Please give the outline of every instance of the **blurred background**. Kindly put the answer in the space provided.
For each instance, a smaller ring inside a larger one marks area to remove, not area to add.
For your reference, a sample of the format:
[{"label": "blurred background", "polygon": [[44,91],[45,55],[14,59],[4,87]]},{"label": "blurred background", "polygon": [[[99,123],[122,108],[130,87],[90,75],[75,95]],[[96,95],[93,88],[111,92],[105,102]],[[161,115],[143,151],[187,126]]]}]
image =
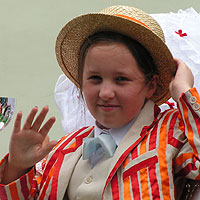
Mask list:
[{"label": "blurred background", "polygon": [[150,14],[157,13],[161,13],[176,12],[180,9],[186,9],[192,7],[199,13],[200,11],[200,5],[199,0],[118,0],[41,0],[32,1],[28,0],[0,0],[0,82],[1,80],[0,96],[16,98],[16,108],[12,119],[8,126],[0,133],[0,157],[4,156],[8,151],[9,141],[13,126],[15,117],[18,111],[22,111],[23,115],[23,121],[33,106],[38,106],[40,110],[44,105],[48,105],[50,110],[48,117],[55,116],[57,120],[49,135],[51,139],[58,139],[65,134],[61,125],[61,115],[54,102],[54,90],[57,79],[62,73],[57,63],[54,50],[56,38],[61,28],[65,25],[67,21],[74,17],[85,13],[99,11],[108,6],[119,4],[133,6],[141,9]]}]

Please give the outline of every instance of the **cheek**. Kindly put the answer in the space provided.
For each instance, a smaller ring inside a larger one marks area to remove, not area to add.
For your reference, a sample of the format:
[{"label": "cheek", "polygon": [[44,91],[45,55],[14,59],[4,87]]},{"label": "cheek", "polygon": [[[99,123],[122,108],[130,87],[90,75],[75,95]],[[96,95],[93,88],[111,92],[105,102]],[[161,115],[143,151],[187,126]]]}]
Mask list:
[{"label": "cheek", "polygon": [[87,105],[89,101],[90,102],[96,101],[94,100],[96,99],[98,94],[98,90],[93,86],[89,86],[88,84],[85,84],[83,88],[83,92]]}]

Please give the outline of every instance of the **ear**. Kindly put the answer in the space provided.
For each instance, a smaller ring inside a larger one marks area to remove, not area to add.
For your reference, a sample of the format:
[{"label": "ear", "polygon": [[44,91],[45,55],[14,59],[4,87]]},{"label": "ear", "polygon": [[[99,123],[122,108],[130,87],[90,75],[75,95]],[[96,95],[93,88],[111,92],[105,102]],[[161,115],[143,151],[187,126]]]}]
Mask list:
[{"label": "ear", "polygon": [[155,92],[157,88],[157,85],[159,80],[159,76],[157,74],[153,76],[152,80],[148,82],[148,89],[146,97],[148,99],[152,97]]}]

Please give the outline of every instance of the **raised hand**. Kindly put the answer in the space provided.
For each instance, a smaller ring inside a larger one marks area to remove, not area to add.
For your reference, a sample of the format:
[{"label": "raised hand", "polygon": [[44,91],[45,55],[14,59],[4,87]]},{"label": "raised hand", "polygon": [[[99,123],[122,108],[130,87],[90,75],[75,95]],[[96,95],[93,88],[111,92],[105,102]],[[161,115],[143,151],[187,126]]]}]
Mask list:
[{"label": "raised hand", "polygon": [[[4,182],[9,182],[19,177],[25,173],[29,168],[33,166],[47,155],[57,143],[56,141],[52,141],[46,144],[47,145],[42,145],[44,140],[55,121],[55,117],[53,117],[48,120],[42,125],[46,116],[48,112],[48,108],[49,107],[45,106],[36,118],[34,121],[34,119],[38,110],[36,106],[33,108],[27,118],[23,127],[21,129],[21,125],[22,113],[20,112],[18,113],[16,118],[13,131],[10,142],[9,149],[9,154],[7,167],[6,172],[4,176]],[[10,172],[13,171],[15,172]]]},{"label": "raised hand", "polygon": [[191,88],[193,87],[194,81],[194,77],[191,71],[184,62],[179,59],[174,59],[177,64],[177,70],[175,76],[173,77],[169,86],[169,89],[172,97],[176,102],[180,98],[181,94],[186,92],[187,91]]}]

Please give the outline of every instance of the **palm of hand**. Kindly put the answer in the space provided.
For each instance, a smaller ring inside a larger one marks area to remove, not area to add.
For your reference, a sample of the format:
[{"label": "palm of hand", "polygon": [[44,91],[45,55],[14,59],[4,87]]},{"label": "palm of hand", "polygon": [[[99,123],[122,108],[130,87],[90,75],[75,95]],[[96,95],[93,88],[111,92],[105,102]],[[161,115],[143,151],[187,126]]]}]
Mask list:
[{"label": "palm of hand", "polygon": [[48,107],[44,107],[41,112],[35,120],[33,123],[33,121],[35,116],[37,112],[37,108],[33,108],[28,117],[22,129],[20,128],[22,115],[21,113],[18,113],[15,123],[14,129],[11,138],[9,149],[9,154],[10,152],[9,159],[9,163],[19,169],[26,169],[31,167],[34,165],[46,156],[51,150],[56,143],[56,141],[53,141],[44,146],[42,146],[44,140],[47,134],[55,121],[55,118],[50,118],[41,128],[41,126],[48,111]]}]

